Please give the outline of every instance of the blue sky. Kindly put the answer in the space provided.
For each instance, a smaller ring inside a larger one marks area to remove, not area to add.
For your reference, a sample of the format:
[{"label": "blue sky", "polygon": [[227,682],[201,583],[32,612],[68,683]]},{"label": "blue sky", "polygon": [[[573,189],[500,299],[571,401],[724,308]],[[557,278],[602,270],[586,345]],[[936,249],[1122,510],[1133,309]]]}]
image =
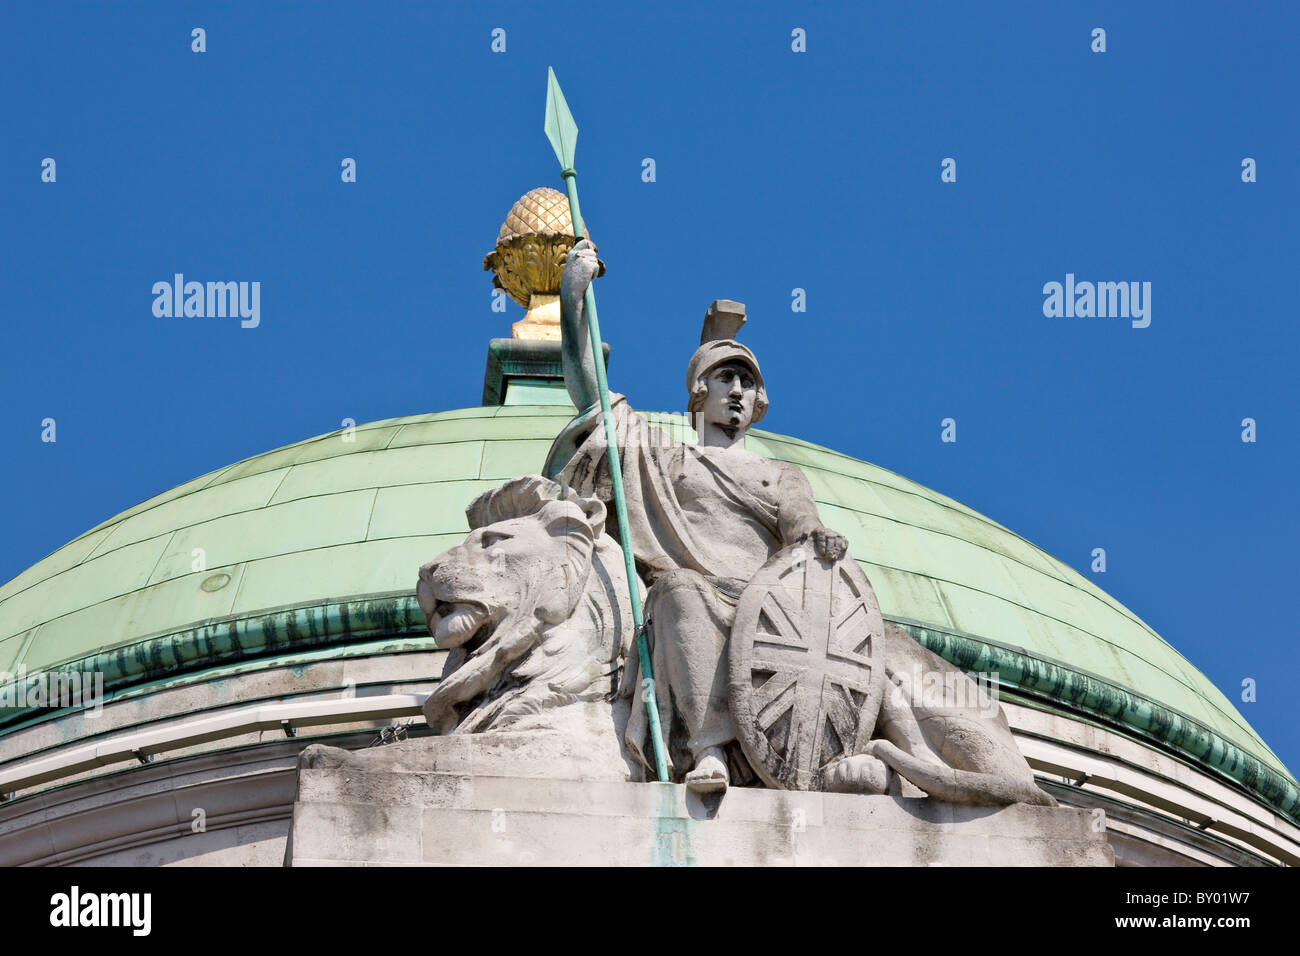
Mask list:
[{"label": "blue sky", "polygon": [[[1182,651],[1236,702],[1243,677],[1258,681],[1258,701],[1238,706],[1293,771],[1300,767],[1294,610],[1297,522],[1295,225],[1300,219],[1293,4],[749,4],[730,5],[250,4],[8,5],[0,35],[2,308],[0,581],[120,510],[213,468],[341,425],[479,403],[486,344],[520,315],[494,313],[483,260],[512,201],[532,187],[561,184],[541,127],[546,67],[553,63],[582,129],[577,147],[584,214],[610,271],[598,286],[613,385],[644,409],[681,410],[684,368],[708,302],[728,296],[748,303],[746,338],[762,360],[773,406],[763,425],[888,467],[973,506],[1088,575],[1093,547],[1106,548],[1107,572],[1094,578]],[[242,330],[236,320],[155,318],[151,286],[179,271],[194,279],[260,281],[261,326]],[[1151,282],[1151,324],[1043,316],[1043,284],[1081,280]],[[358,183],[340,183],[341,158],[357,158]],[[940,442],[942,418],[957,419],[958,442]],[[957,160],[957,183],[939,182],[944,157]],[[1107,52],[1090,51],[1092,28],[1106,28]],[[207,30],[207,52],[190,52],[194,26]],[[1258,182],[1241,182],[1242,158],[1256,159]],[[56,159],[57,182],[41,183],[42,158]],[[43,418],[57,420],[57,443],[40,441]],[[794,287],[807,290],[807,313],[790,311]],[[807,53],[791,52],[793,28],[807,30]],[[1257,420],[1258,441],[1240,441],[1244,417]],[[489,49],[495,27],[506,29],[506,52]],[[641,182],[643,158],[655,159],[657,181]]]}]

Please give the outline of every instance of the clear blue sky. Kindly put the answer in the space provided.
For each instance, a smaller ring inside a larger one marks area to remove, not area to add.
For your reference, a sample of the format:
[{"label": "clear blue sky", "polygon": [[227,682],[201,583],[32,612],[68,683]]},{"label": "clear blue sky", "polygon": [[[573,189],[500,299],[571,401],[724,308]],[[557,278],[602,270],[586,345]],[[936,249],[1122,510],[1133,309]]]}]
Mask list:
[{"label": "clear blue sky", "polygon": [[[546,65],[554,64],[578,120],[584,214],[610,270],[598,287],[614,385],[644,409],[681,410],[684,364],[712,298],[745,300],[751,321],[743,335],[762,359],[773,407],[763,425],[878,463],[969,504],[1088,575],[1092,548],[1105,547],[1109,569],[1096,580],[1174,644],[1236,702],[1243,677],[1258,681],[1258,701],[1238,706],[1294,772],[1300,768],[1296,715],[1297,361],[1297,9],[1295,4],[743,4],[706,10],[691,4],[351,4],[9,4],[0,37],[0,244],[4,345],[0,367],[0,581],[116,512],[218,466],[355,421],[477,405],[487,342],[520,315],[493,313],[483,259],[510,204],[532,186],[561,183],[541,127]],[[155,318],[151,286],[179,271],[193,279],[261,282],[261,327],[245,331],[236,320]],[[1042,286],[1070,272],[1080,280],[1152,282],[1152,323],[1044,317]],[[340,183],[341,158],[357,159],[358,183]],[[940,443],[942,418],[957,419],[958,443]],[[807,314],[790,312],[792,288],[807,289]],[[1107,29],[1107,53],[1090,52],[1092,28]],[[944,157],[957,159],[957,183],[939,182]],[[40,182],[42,158],[57,160],[57,183]],[[1242,158],[1257,160],[1258,182],[1241,182]],[[57,444],[40,441],[43,418],[57,420]],[[1258,442],[1241,442],[1242,418],[1257,420]],[[206,29],[207,53],[190,52],[194,26]],[[791,52],[793,28],[807,30],[807,53]],[[506,29],[506,53],[489,49],[495,27]],[[644,157],[656,160],[657,182],[641,182]]]}]

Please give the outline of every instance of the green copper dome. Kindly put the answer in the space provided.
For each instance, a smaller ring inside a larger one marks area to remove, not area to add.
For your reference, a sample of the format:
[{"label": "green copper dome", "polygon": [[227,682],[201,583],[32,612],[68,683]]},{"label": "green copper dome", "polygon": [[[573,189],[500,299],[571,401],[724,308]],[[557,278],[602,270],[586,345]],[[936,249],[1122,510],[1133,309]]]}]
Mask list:
[{"label": "green copper dome", "polygon": [[[564,407],[506,405],[399,418],[358,426],[350,442],[340,431],[267,452],[193,480],[125,511],[51,554],[0,588],[0,672],[65,667],[105,669],[109,691],[228,661],[272,658],[284,650],[396,636],[428,641],[412,596],[418,567],[467,533],[464,507],[477,493],[513,476],[540,471],[552,438],[570,418]],[[1007,686],[1038,702],[1121,727],[1227,775],[1294,815],[1297,797],[1290,774],[1223,694],[1157,633],[1084,577],[985,516],[885,469],[785,436],[755,430],[748,439],[751,450],[804,467],[826,525],[842,532],[876,588],[884,615],[908,625],[919,640],[966,667],[998,671]],[[681,422],[678,416],[652,415],[652,420]]]}]

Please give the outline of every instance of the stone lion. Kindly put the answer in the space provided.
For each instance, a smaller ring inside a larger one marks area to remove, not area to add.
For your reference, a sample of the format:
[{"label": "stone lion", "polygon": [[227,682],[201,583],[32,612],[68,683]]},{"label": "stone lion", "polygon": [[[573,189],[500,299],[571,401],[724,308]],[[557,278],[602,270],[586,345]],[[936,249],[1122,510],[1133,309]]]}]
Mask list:
[{"label": "stone lion", "polygon": [[618,754],[623,725],[615,707],[621,665],[632,641],[633,626],[622,550],[604,530],[606,511],[599,499],[579,497],[554,481],[535,475],[512,480],[477,497],[466,510],[471,532],[465,540],[420,568],[416,598],[438,646],[449,651],[442,678],[423,706],[428,724],[440,734],[550,730],[552,744],[562,735],[570,752],[589,746],[596,737]]},{"label": "stone lion", "polygon": [[1001,705],[968,674],[916,642],[901,626],[886,621],[881,648],[887,686],[873,736],[862,754],[848,755],[827,768],[827,789],[840,792],[907,793],[903,780],[926,795],[944,802],[972,805],[1003,805],[1018,803],[1056,807],[1056,800],[1036,784],[1031,768],[1019,750]]}]

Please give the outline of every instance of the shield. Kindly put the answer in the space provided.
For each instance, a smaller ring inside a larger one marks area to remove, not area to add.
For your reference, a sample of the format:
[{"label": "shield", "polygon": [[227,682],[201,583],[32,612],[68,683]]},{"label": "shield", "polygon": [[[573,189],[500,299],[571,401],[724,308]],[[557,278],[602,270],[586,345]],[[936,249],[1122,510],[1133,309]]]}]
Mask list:
[{"label": "shield", "polygon": [[849,557],[833,564],[816,557],[810,544],[789,546],[776,554],[760,569],[741,596],[729,641],[729,702],[741,746],[760,777],[770,787],[800,790],[823,790],[823,768],[838,757],[863,751],[873,732],[884,694],[883,620],[872,586],[856,562]]}]

